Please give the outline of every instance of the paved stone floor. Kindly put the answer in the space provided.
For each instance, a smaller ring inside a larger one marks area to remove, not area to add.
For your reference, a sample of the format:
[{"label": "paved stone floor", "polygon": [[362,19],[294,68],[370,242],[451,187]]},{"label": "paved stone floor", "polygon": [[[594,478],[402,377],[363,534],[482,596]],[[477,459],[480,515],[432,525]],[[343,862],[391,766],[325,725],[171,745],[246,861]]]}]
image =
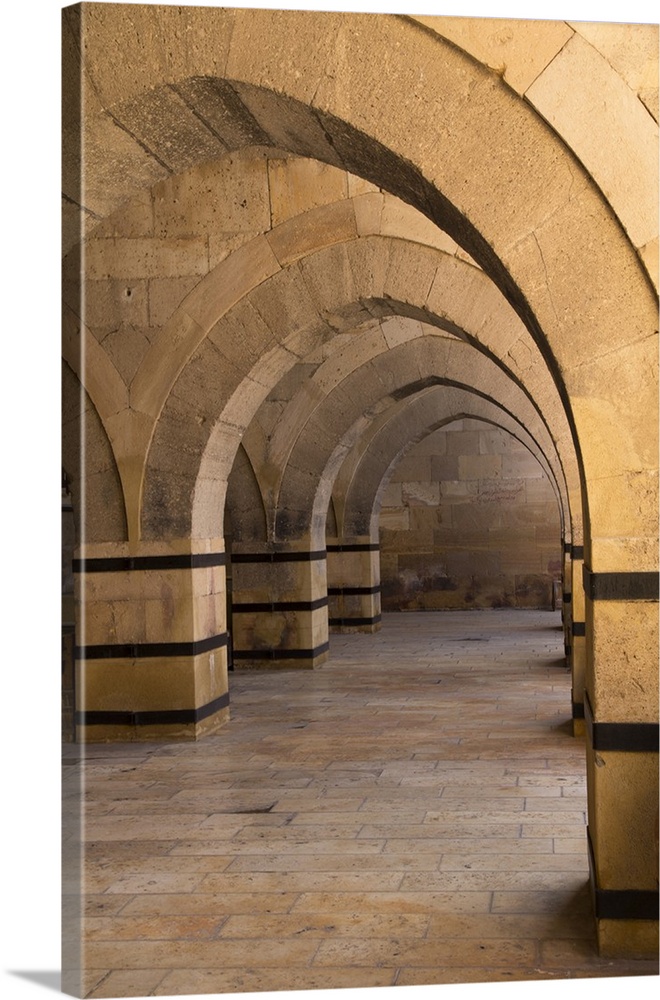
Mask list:
[{"label": "paved stone floor", "polygon": [[[596,954],[589,912],[585,823],[584,744],[570,734],[570,677],[565,668],[559,615],[548,612],[483,611],[386,615],[379,635],[332,636],[330,661],[315,671],[236,672],[230,675],[232,720],[222,731],[196,744],[132,744],[89,746],[84,767],[86,868],[84,877],[86,996],[91,998],[658,975],[655,961],[603,961]],[[65,795],[76,797],[81,747],[66,747]]]}]

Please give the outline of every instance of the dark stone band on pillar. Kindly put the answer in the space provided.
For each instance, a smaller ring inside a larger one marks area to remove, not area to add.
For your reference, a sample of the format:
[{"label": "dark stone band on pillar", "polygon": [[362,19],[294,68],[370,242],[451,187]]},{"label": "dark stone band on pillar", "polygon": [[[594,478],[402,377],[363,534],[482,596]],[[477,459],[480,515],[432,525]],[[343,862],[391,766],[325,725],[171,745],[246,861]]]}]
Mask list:
[{"label": "dark stone band on pillar", "polygon": [[572,546],[570,542],[564,542],[564,553],[568,555],[570,555],[572,548]]},{"label": "dark stone band on pillar", "polygon": [[192,724],[202,721],[221,710],[229,706],[229,693],[225,692],[215,700],[197,708],[185,709],[143,711],[135,712],[109,711],[98,711],[76,712],[76,725],[116,725],[135,726],[181,724]]},{"label": "dark stone band on pillar", "polygon": [[585,593],[592,601],[599,600],[640,601],[657,601],[659,597],[660,585],[660,576],[654,572],[617,572],[593,573],[585,566],[583,570],[583,577]]},{"label": "dark stone band on pillar", "polygon": [[571,555],[573,559],[578,560],[584,560],[584,545],[571,545]]},{"label": "dark stone band on pillar", "polygon": [[372,617],[338,618],[328,618],[328,626],[367,626],[376,624],[382,621],[382,614],[378,614]]},{"label": "dark stone band on pillar", "polygon": [[126,557],[91,558],[73,559],[73,572],[78,574],[87,573],[121,572],[130,571],[157,571],[183,569],[192,569],[226,565],[226,553],[195,553]]},{"label": "dark stone band on pillar", "polygon": [[234,659],[253,660],[307,659],[311,659],[329,650],[329,642],[325,642],[312,649],[284,649],[274,648],[251,650],[234,650]]},{"label": "dark stone band on pillar", "polygon": [[575,637],[586,637],[586,622],[574,621],[573,620],[571,628],[572,635]]},{"label": "dark stone band on pillar", "polygon": [[580,702],[572,702],[572,719],[585,719],[585,714],[584,703]]},{"label": "dark stone band on pillar", "polygon": [[318,550],[316,551],[306,551],[250,553],[235,553],[231,555],[231,564],[266,563],[293,562],[307,562],[327,559],[325,550]]},{"label": "dark stone band on pillar", "polygon": [[313,601],[269,602],[256,602],[232,603],[232,613],[285,612],[310,612],[328,606],[328,597],[321,597]]},{"label": "dark stone band on pillar", "polygon": [[328,596],[370,596],[380,593],[381,588],[379,583],[377,585],[370,587],[328,587]]},{"label": "dark stone band on pillar", "polygon": [[592,747],[596,751],[645,752],[649,753],[658,752],[660,748],[660,728],[658,723],[643,723],[627,722],[623,723],[609,722],[596,722],[593,717],[593,711],[588,694],[585,693],[585,716],[587,727],[587,734]]},{"label": "dark stone band on pillar", "polygon": [[563,600],[563,603],[567,604],[571,602],[572,600],[572,593],[570,592],[564,592],[562,596]]},{"label": "dark stone band on pillar", "polygon": [[105,644],[81,646],[77,646],[75,650],[75,659],[80,660],[105,659],[124,659],[166,657],[193,656],[197,655],[227,646],[228,642],[228,636],[226,632],[222,634],[191,642],[175,642],[127,644]]},{"label": "dark stone band on pillar", "polygon": [[588,848],[590,875],[590,885],[594,912],[596,919],[624,920],[658,920],[660,898],[657,890],[621,889],[605,889],[598,887],[592,840],[588,830]]},{"label": "dark stone band on pillar", "polygon": [[331,544],[327,545],[327,552],[331,552],[335,553],[340,552],[372,552],[379,551],[380,547],[378,543],[348,543],[346,544]]}]

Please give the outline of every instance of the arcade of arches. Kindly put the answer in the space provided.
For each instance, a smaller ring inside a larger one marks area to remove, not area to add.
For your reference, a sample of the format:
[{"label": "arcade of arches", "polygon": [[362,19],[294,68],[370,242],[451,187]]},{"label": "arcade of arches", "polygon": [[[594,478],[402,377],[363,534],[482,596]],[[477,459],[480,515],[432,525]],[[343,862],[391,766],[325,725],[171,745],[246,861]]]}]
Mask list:
[{"label": "arcade of arches", "polygon": [[230,722],[228,668],[315,668],[327,659],[331,631],[378,631],[383,610],[562,606],[575,736],[585,741],[592,886],[599,942],[604,955],[655,954],[657,929],[657,595],[657,27],[85,3],[64,9],[63,493],[72,512],[65,536],[75,548],[64,601],[76,666],[70,694],[75,741],[200,740]]}]

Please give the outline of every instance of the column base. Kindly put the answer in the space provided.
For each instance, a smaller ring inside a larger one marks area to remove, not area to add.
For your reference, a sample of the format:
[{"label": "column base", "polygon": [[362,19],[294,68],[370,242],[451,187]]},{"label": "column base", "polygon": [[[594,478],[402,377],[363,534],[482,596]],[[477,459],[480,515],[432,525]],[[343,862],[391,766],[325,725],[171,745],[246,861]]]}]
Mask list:
[{"label": "column base", "polygon": [[139,742],[167,741],[174,742],[196,741],[216,731],[230,720],[229,707],[215,714],[212,718],[197,723],[183,724],[159,724],[122,725],[113,724],[76,726],[76,743]]},{"label": "column base", "polygon": [[659,948],[659,920],[624,920],[596,919],[597,940],[599,955],[604,958],[617,959],[621,958],[632,959],[653,959],[657,960]]},{"label": "column base", "polygon": [[382,625],[381,620],[381,615],[380,614],[367,618],[357,618],[343,617],[329,618],[329,631],[334,634],[344,634],[357,633],[374,634],[381,630]]},{"label": "column base", "polygon": [[314,649],[297,649],[287,650],[281,649],[251,650],[234,650],[233,659],[234,671],[247,670],[286,670],[313,669],[327,661],[329,654],[329,643],[324,643]]},{"label": "column base", "polygon": [[604,958],[657,959],[659,947],[659,899],[657,890],[621,889],[603,889],[598,886],[591,838],[588,834],[589,856],[589,882],[595,922],[599,955]]},{"label": "column base", "polygon": [[195,709],[132,712],[110,711],[92,711],[78,714],[76,729],[76,743],[174,741],[195,741],[215,731],[229,721],[230,713],[228,692],[208,705]]}]

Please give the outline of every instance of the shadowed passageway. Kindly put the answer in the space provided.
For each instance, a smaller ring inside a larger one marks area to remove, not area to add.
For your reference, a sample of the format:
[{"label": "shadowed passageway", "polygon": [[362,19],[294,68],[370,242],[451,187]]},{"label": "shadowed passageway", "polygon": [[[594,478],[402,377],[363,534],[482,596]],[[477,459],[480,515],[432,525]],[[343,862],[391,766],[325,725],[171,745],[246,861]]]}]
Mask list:
[{"label": "shadowed passageway", "polygon": [[351,987],[657,974],[655,962],[598,958],[589,915],[584,744],[572,736],[570,674],[566,671],[559,615],[551,612],[484,611],[384,615],[380,634],[332,635],[330,661],[314,671],[238,671],[231,675],[231,722],[201,743],[66,745],[65,790],[77,795],[80,753],[86,755],[83,780],[87,806],[85,900],[86,995],[92,997]]}]

